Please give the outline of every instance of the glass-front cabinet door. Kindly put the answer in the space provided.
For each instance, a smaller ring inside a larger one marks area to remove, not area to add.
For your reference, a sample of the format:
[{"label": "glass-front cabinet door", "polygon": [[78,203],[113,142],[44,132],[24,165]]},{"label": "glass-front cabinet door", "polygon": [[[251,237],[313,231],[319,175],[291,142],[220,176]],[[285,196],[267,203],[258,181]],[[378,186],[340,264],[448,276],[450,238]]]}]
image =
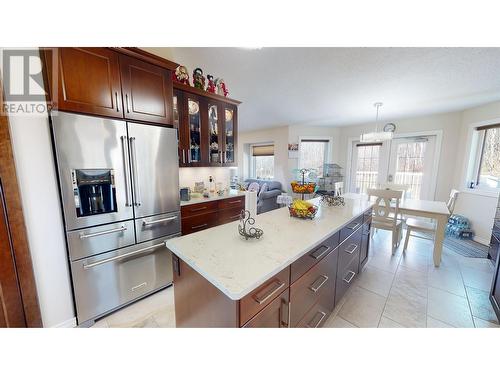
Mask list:
[{"label": "glass-front cabinet door", "polygon": [[218,165],[222,163],[222,135],[220,130],[219,111],[219,106],[215,103],[209,103],[207,108],[208,112],[209,148],[209,163],[212,165]]},{"label": "glass-front cabinet door", "polygon": [[194,164],[201,163],[202,159],[201,146],[201,119],[200,100],[193,98],[187,98],[188,116],[188,141],[186,153],[187,153],[187,163]]},{"label": "glass-front cabinet door", "polygon": [[236,138],[236,111],[234,107],[230,106],[224,106],[224,119],[223,121],[224,141],[223,164],[235,164],[235,154],[236,146],[235,142]]},{"label": "glass-front cabinet door", "polygon": [[178,149],[179,159],[179,165],[181,166],[186,163],[185,158],[184,150],[182,149],[181,130],[180,123],[181,125],[181,109],[180,111],[181,106],[182,94],[174,89],[173,96],[173,125],[177,132]]}]

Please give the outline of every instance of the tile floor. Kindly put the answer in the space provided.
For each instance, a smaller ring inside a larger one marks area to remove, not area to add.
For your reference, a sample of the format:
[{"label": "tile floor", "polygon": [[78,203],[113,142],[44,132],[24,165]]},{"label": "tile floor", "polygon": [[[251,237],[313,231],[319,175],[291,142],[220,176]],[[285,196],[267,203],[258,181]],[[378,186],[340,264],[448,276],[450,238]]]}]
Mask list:
[{"label": "tile floor", "polygon": [[[383,231],[379,231],[374,237],[370,250],[370,259],[360,276],[336,307],[334,312],[325,323],[325,327],[342,328],[391,328],[414,327],[444,328],[457,327],[473,327],[480,328],[499,327],[498,322],[488,298],[494,270],[490,260],[464,257],[444,248],[441,266],[435,269],[432,260],[432,241],[412,237],[406,253],[402,253],[402,245],[393,256],[390,251],[390,237]],[[93,327],[175,327],[175,316],[172,286],[149,297],[99,320]]]}]

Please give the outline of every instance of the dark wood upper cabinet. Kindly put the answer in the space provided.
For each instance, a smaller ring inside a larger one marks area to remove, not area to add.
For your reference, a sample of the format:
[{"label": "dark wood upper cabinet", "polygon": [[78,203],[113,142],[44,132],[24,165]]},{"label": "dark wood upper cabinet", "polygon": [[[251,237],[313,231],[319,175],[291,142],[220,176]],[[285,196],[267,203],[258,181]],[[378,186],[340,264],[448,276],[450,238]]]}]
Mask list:
[{"label": "dark wood upper cabinet", "polygon": [[162,68],[128,56],[120,55],[120,62],[121,76],[124,105],[124,112],[125,118],[139,121],[159,123],[169,125],[173,124],[173,91],[170,71]]},{"label": "dark wood upper cabinet", "polygon": [[59,74],[57,100],[57,108],[61,110],[114,117],[123,118],[123,110],[121,92],[119,62],[119,54],[106,48],[58,48],[58,68]]}]

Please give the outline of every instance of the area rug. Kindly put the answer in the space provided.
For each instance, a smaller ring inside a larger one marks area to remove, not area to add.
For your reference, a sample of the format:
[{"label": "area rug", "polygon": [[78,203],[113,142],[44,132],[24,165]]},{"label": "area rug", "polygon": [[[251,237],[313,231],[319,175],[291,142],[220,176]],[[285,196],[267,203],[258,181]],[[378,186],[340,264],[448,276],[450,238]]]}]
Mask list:
[{"label": "area rug", "polygon": [[[460,239],[452,237],[446,236],[444,242],[444,246],[458,254],[466,257],[481,258],[487,258],[488,254],[489,247],[475,241],[468,239]],[[418,233],[419,236],[427,238],[431,240],[433,239],[433,233]]]}]

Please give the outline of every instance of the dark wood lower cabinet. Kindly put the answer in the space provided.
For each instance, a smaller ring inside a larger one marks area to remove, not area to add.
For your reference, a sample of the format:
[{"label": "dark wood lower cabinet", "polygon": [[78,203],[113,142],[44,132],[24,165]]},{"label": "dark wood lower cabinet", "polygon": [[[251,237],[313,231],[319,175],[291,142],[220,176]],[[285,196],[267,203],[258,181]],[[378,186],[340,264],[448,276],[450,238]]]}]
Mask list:
[{"label": "dark wood lower cabinet", "polygon": [[[177,327],[250,327],[254,328],[275,327],[295,327],[314,328],[323,326],[334,308],[361,271],[368,258],[370,236],[366,230],[370,226],[369,215],[361,215],[348,224],[349,228],[342,228],[320,244],[238,301],[229,298],[185,263],[174,256],[174,294]],[[343,242],[339,243],[340,233],[345,233]]]},{"label": "dark wood lower cabinet", "polygon": [[243,326],[245,328],[279,328],[288,327],[289,323],[289,291],[287,289],[282,293]]},{"label": "dark wood lower cabinet", "polygon": [[185,235],[238,220],[241,210],[244,209],[245,203],[245,196],[237,196],[234,197],[181,206],[182,228],[182,235]]}]

